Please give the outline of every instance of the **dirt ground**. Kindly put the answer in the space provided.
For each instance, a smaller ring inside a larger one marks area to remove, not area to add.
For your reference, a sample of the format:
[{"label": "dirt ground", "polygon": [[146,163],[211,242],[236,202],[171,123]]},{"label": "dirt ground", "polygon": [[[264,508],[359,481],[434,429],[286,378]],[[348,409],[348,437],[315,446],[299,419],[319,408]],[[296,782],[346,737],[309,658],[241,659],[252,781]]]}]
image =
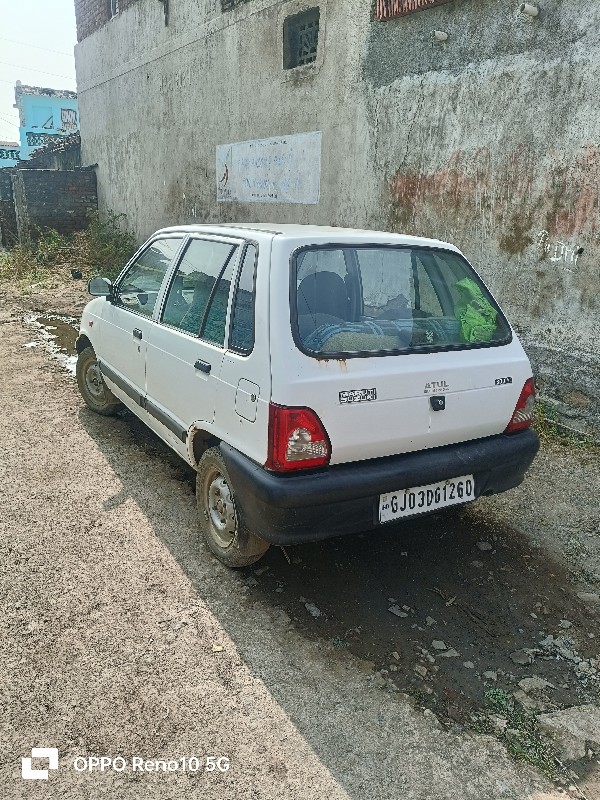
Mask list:
[{"label": "dirt ground", "polygon": [[[127,411],[115,419],[97,418],[82,403],[71,375],[50,351],[32,312],[70,349],[74,341],[68,323],[52,314],[77,316],[87,298],[82,284],[75,283],[26,295],[0,290],[0,362],[2,366],[0,537],[3,612],[0,621],[3,798],[260,798],[447,799],[581,797],[600,800],[598,752],[570,765],[568,782],[554,787],[542,774],[509,758],[507,736],[495,738],[489,701],[494,692],[533,713],[599,702],[600,604],[577,596],[600,588],[599,461],[597,449],[546,443],[525,483],[513,492],[480,501],[469,508],[392,528],[288,549],[272,548],[256,567],[232,573],[213,559],[196,534],[193,472]],[[93,755],[143,759],[228,756],[228,772],[76,771],[73,760]],[[20,760],[37,746],[58,747],[60,768],[45,781],[23,781]],[[549,683],[537,690],[521,688],[528,677]]]}]

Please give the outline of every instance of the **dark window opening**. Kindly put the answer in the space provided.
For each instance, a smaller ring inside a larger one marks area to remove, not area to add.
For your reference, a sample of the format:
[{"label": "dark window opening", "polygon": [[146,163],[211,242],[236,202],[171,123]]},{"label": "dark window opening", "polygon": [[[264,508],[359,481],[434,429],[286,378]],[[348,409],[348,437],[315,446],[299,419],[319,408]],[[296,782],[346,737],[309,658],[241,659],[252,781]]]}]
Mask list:
[{"label": "dark window opening", "polygon": [[291,15],[284,20],[284,41],[283,64],[285,70],[312,63],[316,60],[317,53],[320,11],[317,6],[295,15]]}]

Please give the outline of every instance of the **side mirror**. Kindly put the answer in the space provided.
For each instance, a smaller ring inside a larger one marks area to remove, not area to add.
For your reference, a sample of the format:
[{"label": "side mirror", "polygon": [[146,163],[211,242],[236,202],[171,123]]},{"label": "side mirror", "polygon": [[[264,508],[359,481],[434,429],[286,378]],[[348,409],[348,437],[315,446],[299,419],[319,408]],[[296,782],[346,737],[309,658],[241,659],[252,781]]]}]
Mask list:
[{"label": "side mirror", "polygon": [[99,277],[93,277],[88,283],[88,291],[90,295],[102,297],[111,297],[113,292],[113,287],[111,282],[107,278]]}]

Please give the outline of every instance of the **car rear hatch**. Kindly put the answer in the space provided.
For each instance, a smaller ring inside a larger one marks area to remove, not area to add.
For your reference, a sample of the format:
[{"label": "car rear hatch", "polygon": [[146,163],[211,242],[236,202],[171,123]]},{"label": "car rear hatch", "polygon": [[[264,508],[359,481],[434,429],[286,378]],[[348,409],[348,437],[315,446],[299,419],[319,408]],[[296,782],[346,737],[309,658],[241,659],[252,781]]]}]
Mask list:
[{"label": "car rear hatch", "polygon": [[525,381],[532,375],[528,359],[493,298],[464,258],[457,252],[436,247],[348,246],[338,244],[298,249],[291,262],[291,330],[295,346],[285,350],[273,347],[273,401],[286,406],[306,406],[316,413],[331,440],[331,464],[365,460],[446,445],[502,433],[511,418]]}]

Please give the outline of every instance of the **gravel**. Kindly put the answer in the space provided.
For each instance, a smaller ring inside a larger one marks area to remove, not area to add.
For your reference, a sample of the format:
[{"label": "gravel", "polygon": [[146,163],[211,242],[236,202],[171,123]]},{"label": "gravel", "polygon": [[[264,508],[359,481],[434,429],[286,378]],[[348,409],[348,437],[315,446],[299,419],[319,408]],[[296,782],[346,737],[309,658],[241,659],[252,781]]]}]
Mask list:
[{"label": "gravel", "polygon": [[[193,800],[334,798],[469,800],[500,796],[509,800],[556,796],[551,787],[530,769],[512,762],[495,739],[442,731],[384,680],[379,688],[371,685],[373,665],[317,641],[306,641],[292,629],[285,614],[248,601],[244,577],[219,565],[198,541],[191,479],[175,456],[170,460],[141,427],[127,419],[100,420],[83,406],[72,379],[39,348],[23,349],[31,335],[17,323],[1,325],[2,413],[0,420],[0,573],[1,577],[0,652],[3,663],[1,737],[4,744],[2,800],[24,797],[69,800],[100,797]],[[150,759],[200,755],[228,755],[232,766],[227,773],[183,774],[77,773],[71,766],[76,755],[140,756]],[[21,758],[39,745],[59,748],[59,769],[46,781],[35,781],[25,787],[20,776]],[[5,302],[0,308],[0,322],[15,322]],[[444,656],[459,657],[453,647]]]}]

